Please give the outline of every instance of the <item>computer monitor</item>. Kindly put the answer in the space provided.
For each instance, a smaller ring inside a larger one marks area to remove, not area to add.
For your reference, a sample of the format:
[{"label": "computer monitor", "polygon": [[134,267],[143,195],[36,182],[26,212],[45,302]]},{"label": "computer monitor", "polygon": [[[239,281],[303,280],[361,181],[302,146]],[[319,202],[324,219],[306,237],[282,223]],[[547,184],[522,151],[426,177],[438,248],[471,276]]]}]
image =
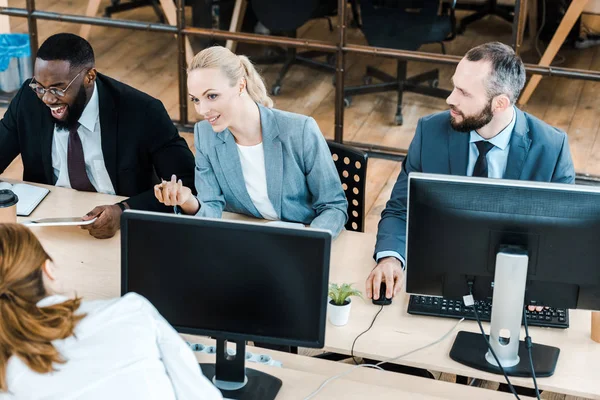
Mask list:
[{"label": "computer monitor", "polygon": [[[330,233],[322,230],[273,226],[257,223],[208,219],[127,210],[121,218],[122,262],[121,279],[122,293],[135,292],[147,298],[176,330],[183,333],[211,336],[217,340],[216,365],[201,364],[203,371],[228,398],[274,398],[282,382],[274,377],[252,369],[245,369],[245,341],[249,340],[272,344],[321,348],[324,344],[330,253],[332,237]],[[235,355],[227,354],[227,340],[237,344]]]},{"label": "computer monitor", "polygon": [[[514,376],[531,376],[526,346],[519,339],[524,303],[566,308],[600,310],[600,187],[416,173],[410,173],[408,183],[406,264],[406,288],[408,293],[459,298],[472,292],[476,300],[492,298],[490,343],[506,372]],[[459,331],[450,355],[455,361],[496,374],[501,372],[481,335]],[[537,376],[552,376],[560,350],[552,347],[533,344],[534,369]]]}]

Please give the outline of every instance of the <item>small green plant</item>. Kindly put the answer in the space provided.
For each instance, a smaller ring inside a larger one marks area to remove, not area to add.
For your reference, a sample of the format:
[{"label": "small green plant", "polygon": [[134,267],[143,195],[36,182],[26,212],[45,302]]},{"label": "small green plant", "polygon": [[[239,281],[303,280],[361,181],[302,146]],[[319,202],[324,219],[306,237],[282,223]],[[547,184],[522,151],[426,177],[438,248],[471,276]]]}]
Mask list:
[{"label": "small green plant", "polygon": [[352,287],[352,284],[348,284],[346,283],[339,285],[335,283],[329,283],[329,290],[328,294],[332,302],[336,305],[341,306],[346,304],[347,300],[350,296],[354,296],[362,298],[362,294],[359,290]]}]

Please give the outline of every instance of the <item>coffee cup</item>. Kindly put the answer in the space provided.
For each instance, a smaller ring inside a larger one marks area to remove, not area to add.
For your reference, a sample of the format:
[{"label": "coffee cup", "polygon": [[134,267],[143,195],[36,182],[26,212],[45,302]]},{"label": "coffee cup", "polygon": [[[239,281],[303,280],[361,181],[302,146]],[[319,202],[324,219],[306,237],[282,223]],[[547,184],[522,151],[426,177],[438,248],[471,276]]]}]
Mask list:
[{"label": "coffee cup", "polygon": [[0,190],[0,223],[16,223],[17,217],[17,213],[16,208],[18,200],[18,196],[12,191],[7,189],[2,189],[4,190]]}]

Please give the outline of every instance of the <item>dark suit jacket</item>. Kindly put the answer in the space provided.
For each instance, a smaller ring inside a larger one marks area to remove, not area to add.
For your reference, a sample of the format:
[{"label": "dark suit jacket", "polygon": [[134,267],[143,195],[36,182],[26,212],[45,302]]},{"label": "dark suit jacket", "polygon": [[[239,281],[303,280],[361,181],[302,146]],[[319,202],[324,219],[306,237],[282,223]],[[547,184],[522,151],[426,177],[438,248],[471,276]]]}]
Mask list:
[{"label": "dark suit jacket", "polygon": [[[420,172],[466,176],[469,154],[469,134],[455,131],[451,128],[449,112],[445,111],[422,118],[417,125],[416,132],[389,200],[379,222],[375,254],[382,251],[395,251],[405,258],[406,232],[407,194],[408,174],[413,171]],[[509,145],[509,152],[504,179],[570,183],[574,183],[575,173],[569,149],[567,135],[563,132],[526,113],[516,109],[516,121]]]},{"label": "dark suit jacket", "polygon": [[[160,101],[131,87],[97,73],[97,83],[102,150],[106,167],[116,194],[131,197],[127,202],[131,208],[156,211],[170,211],[173,207],[165,207],[156,200],[152,190],[157,177],[167,179],[173,174],[182,179],[184,185],[194,189],[194,158],[185,141],[179,135],[164,107]],[[54,125],[50,110],[28,86],[30,81],[26,81],[13,100],[0,123],[0,174],[4,171],[17,155],[21,153],[24,169],[23,180],[45,184],[55,184],[51,156]]]}]

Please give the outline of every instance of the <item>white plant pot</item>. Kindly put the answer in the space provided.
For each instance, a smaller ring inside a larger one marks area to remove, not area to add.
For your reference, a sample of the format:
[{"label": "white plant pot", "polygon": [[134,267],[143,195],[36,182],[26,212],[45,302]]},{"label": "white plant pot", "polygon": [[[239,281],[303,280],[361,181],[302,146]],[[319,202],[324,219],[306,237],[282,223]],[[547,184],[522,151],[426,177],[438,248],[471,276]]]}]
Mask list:
[{"label": "white plant pot", "polygon": [[340,326],[346,325],[349,319],[350,312],[351,308],[351,299],[349,298],[347,299],[348,303],[341,306],[335,305],[328,301],[327,308],[328,316],[329,320],[333,325]]}]

